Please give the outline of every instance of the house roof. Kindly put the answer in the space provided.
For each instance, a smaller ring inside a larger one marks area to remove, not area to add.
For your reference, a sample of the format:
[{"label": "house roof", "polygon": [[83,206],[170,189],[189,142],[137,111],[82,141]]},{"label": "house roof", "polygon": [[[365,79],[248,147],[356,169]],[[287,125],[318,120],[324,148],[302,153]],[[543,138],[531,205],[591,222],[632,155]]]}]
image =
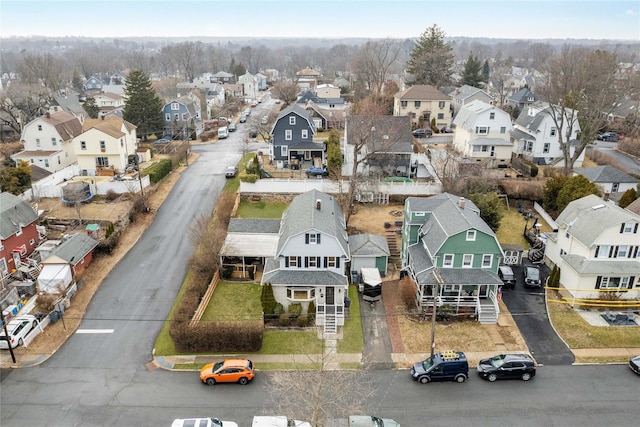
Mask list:
[{"label": "house roof", "polygon": [[640,263],[634,260],[624,260],[592,259],[588,259],[584,257],[576,255],[567,254],[560,255],[566,263],[577,272],[581,274],[593,274],[604,275],[608,274],[617,275],[635,275],[640,274]]},{"label": "house roof", "polygon": [[489,98],[494,99],[491,95],[482,89],[478,88],[468,85],[464,85],[459,88],[454,89],[449,95],[450,98],[458,98],[463,100],[468,98],[480,92],[487,96]]},{"label": "house roof", "polygon": [[636,178],[621,171],[620,170],[609,165],[602,166],[599,166],[587,168],[581,168],[574,170],[575,173],[585,177],[594,183],[639,183],[640,181]]},{"label": "house roof", "polygon": [[607,202],[597,196],[592,194],[573,201],[563,210],[556,220],[556,222],[560,228],[566,228],[574,238],[581,242],[587,247],[591,247],[596,241],[604,230],[614,227],[619,227],[622,223],[633,221],[640,223],[640,216],[628,210],[619,207],[612,202]]},{"label": "house roof", "polygon": [[[345,219],[342,211],[334,197],[330,195],[314,189],[296,196],[283,214],[277,253],[281,251],[288,239],[296,235],[310,231],[317,231],[330,236],[334,236],[339,245],[341,246],[345,254],[348,254],[348,248]],[[320,209],[316,208],[319,201]]]},{"label": "house roof", "polygon": [[279,114],[273,125],[270,133],[273,134],[275,127],[280,120],[285,117],[292,113],[293,113],[299,116],[303,119],[307,121],[313,135],[316,131],[315,126],[312,120],[310,112],[306,110],[298,104],[294,104],[283,109]]},{"label": "house roof", "polygon": [[34,164],[30,165],[31,172],[31,176],[32,182],[36,182],[46,177],[51,175],[52,173]]},{"label": "house roof", "polygon": [[511,137],[518,140],[535,140],[535,136],[534,136],[523,131],[519,129],[513,129],[510,133]]},{"label": "house roof", "polygon": [[352,257],[365,256],[389,256],[390,252],[386,238],[382,236],[371,234],[358,234],[349,236],[349,244],[350,252]]},{"label": "house roof", "polygon": [[60,136],[65,142],[82,133],[82,125],[77,117],[65,111],[61,111],[53,114],[48,114],[35,120],[41,120],[50,124],[53,125]]},{"label": "house roof", "polygon": [[512,146],[513,144],[508,140],[500,138],[475,138],[469,142],[469,145],[474,146]]},{"label": "house roof", "polygon": [[508,100],[518,104],[530,102],[529,99],[531,97],[535,98],[532,100],[534,101],[538,100],[537,99],[534,93],[532,92],[527,88],[522,88],[524,89],[521,89],[517,92],[509,97]]},{"label": "house roof", "polygon": [[320,76],[320,73],[317,71],[307,67],[307,68],[297,72],[296,75],[299,76]]},{"label": "house roof", "polygon": [[68,95],[61,95],[55,96],[52,100],[52,105],[57,105],[66,111],[76,116],[83,115],[87,115],[84,109],[80,103],[78,95],[75,91]]},{"label": "house roof", "polygon": [[220,78],[232,78],[234,75],[230,73],[224,71],[220,71],[214,74],[213,73],[213,77]]},{"label": "house roof", "polygon": [[347,277],[331,271],[323,270],[279,269],[279,262],[275,259],[269,259],[265,265],[265,271],[262,279],[262,283],[271,283],[279,285],[298,285],[314,287],[319,285],[330,286],[347,286]]},{"label": "house roof", "polygon": [[[0,239],[4,240],[18,232],[21,228],[30,224],[38,219],[38,215],[30,205],[24,200],[8,192],[2,192],[0,195]],[[9,250],[13,248],[6,248]]]},{"label": "house roof", "polygon": [[135,130],[135,126],[114,115],[110,115],[100,119],[86,119],[83,125],[83,133],[91,129],[96,129],[114,138],[120,138],[126,135],[122,130],[123,124],[128,128],[132,127]]},{"label": "house roof", "polygon": [[[503,283],[497,274],[492,271],[487,269],[471,268],[440,268],[438,271],[443,283],[449,285],[502,285]],[[431,284],[436,283],[437,279],[434,268],[422,271],[415,276],[419,284]]]},{"label": "house roof", "polygon": [[415,85],[405,90],[397,93],[393,97],[402,100],[414,100],[437,101],[443,100],[445,101],[449,101],[452,99],[443,93],[433,86],[429,85]]},{"label": "house roof", "polygon": [[460,110],[454,119],[453,124],[457,127],[463,128],[467,130],[473,129],[477,121],[479,116],[488,111],[492,111],[498,114],[508,116],[508,113],[492,105],[479,100],[475,100],[462,106]]},{"label": "house roof", "polygon": [[[353,141],[357,138],[353,135],[363,130],[368,132],[366,144],[369,152],[375,152],[396,153],[411,154],[413,151],[413,137],[411,133],[411,119],[407,116],[365,116],[354,115],[346,117],[346,126],[347,140],[349,144],[353,145]],[[376,123],[371,129],[364,129],[358,124],[363,124],[368,127],[368,123]]]},{"label": "house roof", "polygon": [[271,258],[275,256],[278,243],[278,233],[245,233],[229,232],[226,237],[220,252],[220,256],[255,257],[260,257]]},{"label": "house roof", "polygon": [[56,256],[73,265],[78,263],[98,245],[98,242],[84,233],[75,233],[66,240],[55,248],[51,253],[51,256]]},{"label": "house roof", "polygon": [[640,198],[638,198],[625,208],[628,210],[636,214],[640,215]]}]

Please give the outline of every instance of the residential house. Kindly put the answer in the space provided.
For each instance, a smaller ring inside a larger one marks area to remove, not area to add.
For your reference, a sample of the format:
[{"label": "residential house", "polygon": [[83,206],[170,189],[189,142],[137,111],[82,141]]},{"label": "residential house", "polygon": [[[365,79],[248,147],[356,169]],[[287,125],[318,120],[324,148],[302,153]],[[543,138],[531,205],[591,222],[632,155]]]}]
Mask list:
[{"label": "residential house", "polygon": [[629,189],[637,189],[640,180],[609,165],[575,169],[574,175],[581,175],[585,177],[590,181],[598,186],[604,194],[612,195],[619,194],[618,197],[611,197],[618,199],[623,193]]},{"label": "residential house", "polygon": [[558,266],[560,273],[560,285],[568,291],[571,296],[569,300],[575,303],[581,303],[583,299],[609,299],[613,296],[623,299],[636,299],[640,297],[640,235],[639,230],[640,216],[594,195],[589,195],[569,203],[556,220],[559,227],[558,232],[548,234],[545,256],[546,263],[551,266]]},{"label": "residential house", "polygon": [[512,144],[510,140],[510,133],[512,129],[510,114],[490,104],[477,100],[463,106],[452,122],[456,130],[453,140],[454,147],[468,158],[478,161],[483,161],[487,167],[497,167],[510,164],[512,152]]},{"label": "residential house", "polygon": [[93,253],[98,244],[98,242],[84,233],[77,233],[68,237],[61,243],[52,250],[50,255],[42,262],[43,267],[37,279],[40,290],[49,293],[57,293],[64,290],[74,281],[78,280],[78,276],[91,262],[93,257]]},{"label": "residential house", "polygon": [[264,75],[265,75],[267,79],[267,83],[272,83],[278,80],[279,80],[279,71],[275,69],[267,69],[265,70],[264,71]]},{"label": "residential house", "polygon": [[76,157],[71,143],[74,137],[82,133],[82,124],[78,118],[67,112],[63,111],[53,114],[47,113],[43,116],[37,118],[26,124],[22,133],[21,140],[25,149],[11,156],[16,163],[21,160],[40,167],[50,172],[55,172],[61,170],[70,165],[76,163]]},{"label": "residential house", "polygon": [[108,114],[112,113],[116,111],[123,111],[125,104],[123,96],[113,93],[104,92],[100,92],[92,96],[95,100],[96,104],[99,109],[99,116]]},{"label": "residential house", "polygon": [[318,84],[318,79],[320,78],[321,74],[317,71],[308,67],[296,73],[296,82],[298,86],[301,91],[307,91],[305,90],[315,89]]},{"label": "residential house", "polygon": [[165,104],[162,110],[164,121],[164,135],[187,137],[195,136],[197,140],[204,129],[204,124],[201,115],[201,109],[199,96],[189,93]]},{"label": "residential house", "polygon": [[320,84],[315,88],[315,93],[318,98],[327,99],[335,99],[341,97],[341,92],[340,88],[331,84]]},{"label": "residential house", "polygon": [[244,86],[240,84],[223,84],[222,86],[224,93],[225,99],[227,99],[231,97],[236,98],[244,98]]},{"label": "residential house", "polygon": [[67,89],[62,93],[53,97],[50,103],[49,110],[50,115],[59,112],[64,111],[73,115],[79,119],[82,124],[87,116],[87,114],[80,102],[80,95],[75,91]]},{"label": "residential house", "polygon": [[418,305],[425,310],[433,307],[435,295],[437,306],[450,305],[456,313],[474,314],[481,323],[496,323],[499,312],[498,302],[499,288],[502,284],[497,274],[499,264],[504,256],[495,234],[491,229],[480,217],[480,212],[476,205],[469,200],[446,193],[442,193],[428,198],[408,197],[405,202],[401,254],[403,274],[409,276],[416,285],[416,294]]},{"label": "residential house", "polygon": [[613,107],[607,117],[610,122],[617,123],[624,123],[625,120],[629,119],[638,121],[639,116],[640,100],[627,99],[623,99],[615,103]]},{"label": "residential house", "polygon": [[258,81],[256,77],[247,71],[246,73],[238,78],[238,84],[243,86],[243,91],[245,100],[249,101],[258,99]]},{"label": "residential house", "polygon": [[413,150],[413,137],[411,133],[410,117],[406,116],[348,116],[346,120],[342,150],[344,157],[342,173],[347,176],[351,176],[354,164],[358,162],[358,173],[369,175],[377,175],[381,177],[396,176],[408,177],[411,173],[411,157]]},{"label": "residential house", "polygon": [[217,82],[223,84],[235,84],[236,80],[234,75],[230,73],[224,71],[220,71],[212,75],[212,79]]},{"label": "residential house", "polygon": [[275,121],[270,132],[273,142],[270,146],[270,152],[271,158],[277,168],[287,167],[291,160],[295,159],[301,162],[311,162],[312,165],[318,167],[325,165],[325,152],[323,143],[317,143],[312,140],[316,132],[316,128],[312,120],[309,112],[295,104],[282,110]]},{"label": "residential house", "polygon": [[304,104],[303,108],[311,114],[311,118],[317,130],[318,129],[328,130],[333,129],[344,130],[345,122],[348,110],[347,109],[327,108],[325,104],[317,104],[310,100]]},{"label": "residential house", "polygon": [[635,200],[624,209],[626,209],[638,215],[640,215],[640,198],[639,198]]},{"label": "residential house", "polygon": [[295,197],[283,215],[279,233],[277,250],[274,257],[267,261],[261,284],[271,283],[276,300],[284,306],[285,310],[292,303],[301,303],[305,313],[312,301],[316,308],[316,325],[322,326],[325,333],[335,334],[340,326],[344,326],[345,314],[345,302],[348,295],[348,279],[345,273],[345,267],[350,259],[346,223],[343,213],[334,197],[316,190],[312,190]]},{"label": "residential house", "polygon": [[310,101],[317,105],[321,108],[327,110],[331,110],[335,109],[340,110],[346,110],[349,106],[345,99],[338,96],[337,98],[324,98],[318,97],[313,89],[311,89],[303,93],[296,101],[297,104],[308,104]]},{"label": "residential house", "polygon": [[267,82],[267,76],[261,73],[257,73],[254,77],[256,78],[257,82],[257,90],[259,91],[263,91],[267,90],[268,87]]},{"label": "residential house", "polygon": [[349,251],[351,259],[350,270],[352,276],[359,273],[362,268],[377,268],[382,276],[386,276],[388,269],[388,263],[391,253],[386,237],[372,234],[359,234],[349,236]]},{"label": "residential house", "polygon": [[464,85],[452,91],[449,95],[454,116],[458,113],[463,106],[477,100],[483,101],[488,104],[494,104],[494,99],[488,92],[482,89],[467,85]]},{"label": "residential house", "polygon": [[8,192],[2,192],[0,195],[0,277],[4,277],[11,272],[18,269],[21,260],[31,255],[41,240],[37,227],[38,214],[26,201]]},{"label": "residential house", "polygon": [[73,139],[73,145],[79,167],[85,176],[93,176],[103,174],[111,175],[124,173],[129,162],[129,155],[136,155],[137,139],[136,127],[120,118],[115,116],[110,116],[97,119],[87,119],[83,126],[83,132]]},{"label": "residential house", "polygon": [[519,112],[533,103],[537,101],[537,96],[527,88],[523,88],[514,94],[508,97],[507,101],[507,105],[515,109]]},{"label": "residential house", "polygon": [[102,79],[98,76],[93,75],[85,81],[83,85],[83,89],[85,93],[89,93],[98,92],[102,90],[103,84]]},{"label": "residential house", "polygon": [[207,106],[201,112],[202,117],[206,120],[211,120],[210,114],[213,107],[218,107],[224,104],[225,100],[225,93],[221,84],[211,80],[214,78],[206,74],[196,78],[191,82],[180,82],[175,85],[179,95],[194,92],[202,96]]},{"label": "residential house", "polygon": [[434,119],[436,128],[439,129],[446,126],[450,126],[452,122],[451,99],[431,85],[415,85],[407,89],[399,92],[395,94],[393,111],[394,116],[410,116],[412,128],[430,128]]},{"label": "residential house", "polygon": [[[561,128],[559,130],[553,116],[554,112],[548,103],[537,101],[530,105],[521,112],[516,121],[511,136],[514,154],[538,165],[552,165],[563,166],[564,162],[561,148],[558,139],[558,132],[564,135],[563,140],[569,142],[572,157],[579,142],[576,138],[580,131],[580,126],[577,118],[578,112],[566,108],[564,117],[558,117],[557,121]],[[581,167],[585,156],[584,149],[573,165],[577,168]],[[556,107],[555,111],[560,111],[560,107]]]}]

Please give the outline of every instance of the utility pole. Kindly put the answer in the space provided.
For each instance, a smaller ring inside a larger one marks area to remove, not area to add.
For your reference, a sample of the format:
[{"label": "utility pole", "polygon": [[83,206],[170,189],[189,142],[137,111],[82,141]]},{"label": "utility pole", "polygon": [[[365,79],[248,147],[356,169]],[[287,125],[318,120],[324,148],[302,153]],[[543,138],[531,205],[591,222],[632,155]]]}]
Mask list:
[{"label": "utility pole", "polygon": [[17,362],[16,359],[13,349],[11,345],[10,337],[2,310],[1,306],[0,308],[0,319],[2,323],[4,329],[5,335],[6,338],[7,336],[7,341],[8,347],[12,360],[14,364]]},{"label": "utility pole", "polygon": [[431,351],[430,353],[432,359],[435,352],[435,330],[436,324],[437,306],[437,302],[439,295],[440,290],[440,286],[443,282],[439,269],[436,268],[433,273],[434,279],[435,279],[434,288],[433,302],[432,311],[432,316],[431,345]]}]

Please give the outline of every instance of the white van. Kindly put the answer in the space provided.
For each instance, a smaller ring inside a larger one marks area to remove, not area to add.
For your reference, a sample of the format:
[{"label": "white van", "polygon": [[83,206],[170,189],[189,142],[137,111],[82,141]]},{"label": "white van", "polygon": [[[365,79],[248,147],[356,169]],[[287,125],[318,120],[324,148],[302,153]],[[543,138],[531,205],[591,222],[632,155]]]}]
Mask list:
[{"label": "white van", "polygon": [[223,139],[228,137],[229,136],[229,132],[227,127],[226,126],[218,129],[218,139]]}]

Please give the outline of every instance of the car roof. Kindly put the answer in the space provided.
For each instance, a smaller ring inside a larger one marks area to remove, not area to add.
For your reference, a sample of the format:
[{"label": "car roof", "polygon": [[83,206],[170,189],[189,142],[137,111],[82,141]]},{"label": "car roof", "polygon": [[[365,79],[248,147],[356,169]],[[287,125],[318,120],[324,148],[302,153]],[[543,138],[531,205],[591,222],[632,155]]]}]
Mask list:
[{"label": "car roof", "polygon": [[513,271],[511,267],[507,265],[502,265],[498,268],[504,272],[508,272],[513,273]]},{"label": "car roof", "polygon": [[528,361],[533,363],[533,359],[527,354],[504,354],[504,360],[507,361]]},{"label": "car roof", "polygon": [[246,359],[232,358],[230,359],[225,359],[223,362],[223,366],[237,366],[246,367],[250,360]]}]

